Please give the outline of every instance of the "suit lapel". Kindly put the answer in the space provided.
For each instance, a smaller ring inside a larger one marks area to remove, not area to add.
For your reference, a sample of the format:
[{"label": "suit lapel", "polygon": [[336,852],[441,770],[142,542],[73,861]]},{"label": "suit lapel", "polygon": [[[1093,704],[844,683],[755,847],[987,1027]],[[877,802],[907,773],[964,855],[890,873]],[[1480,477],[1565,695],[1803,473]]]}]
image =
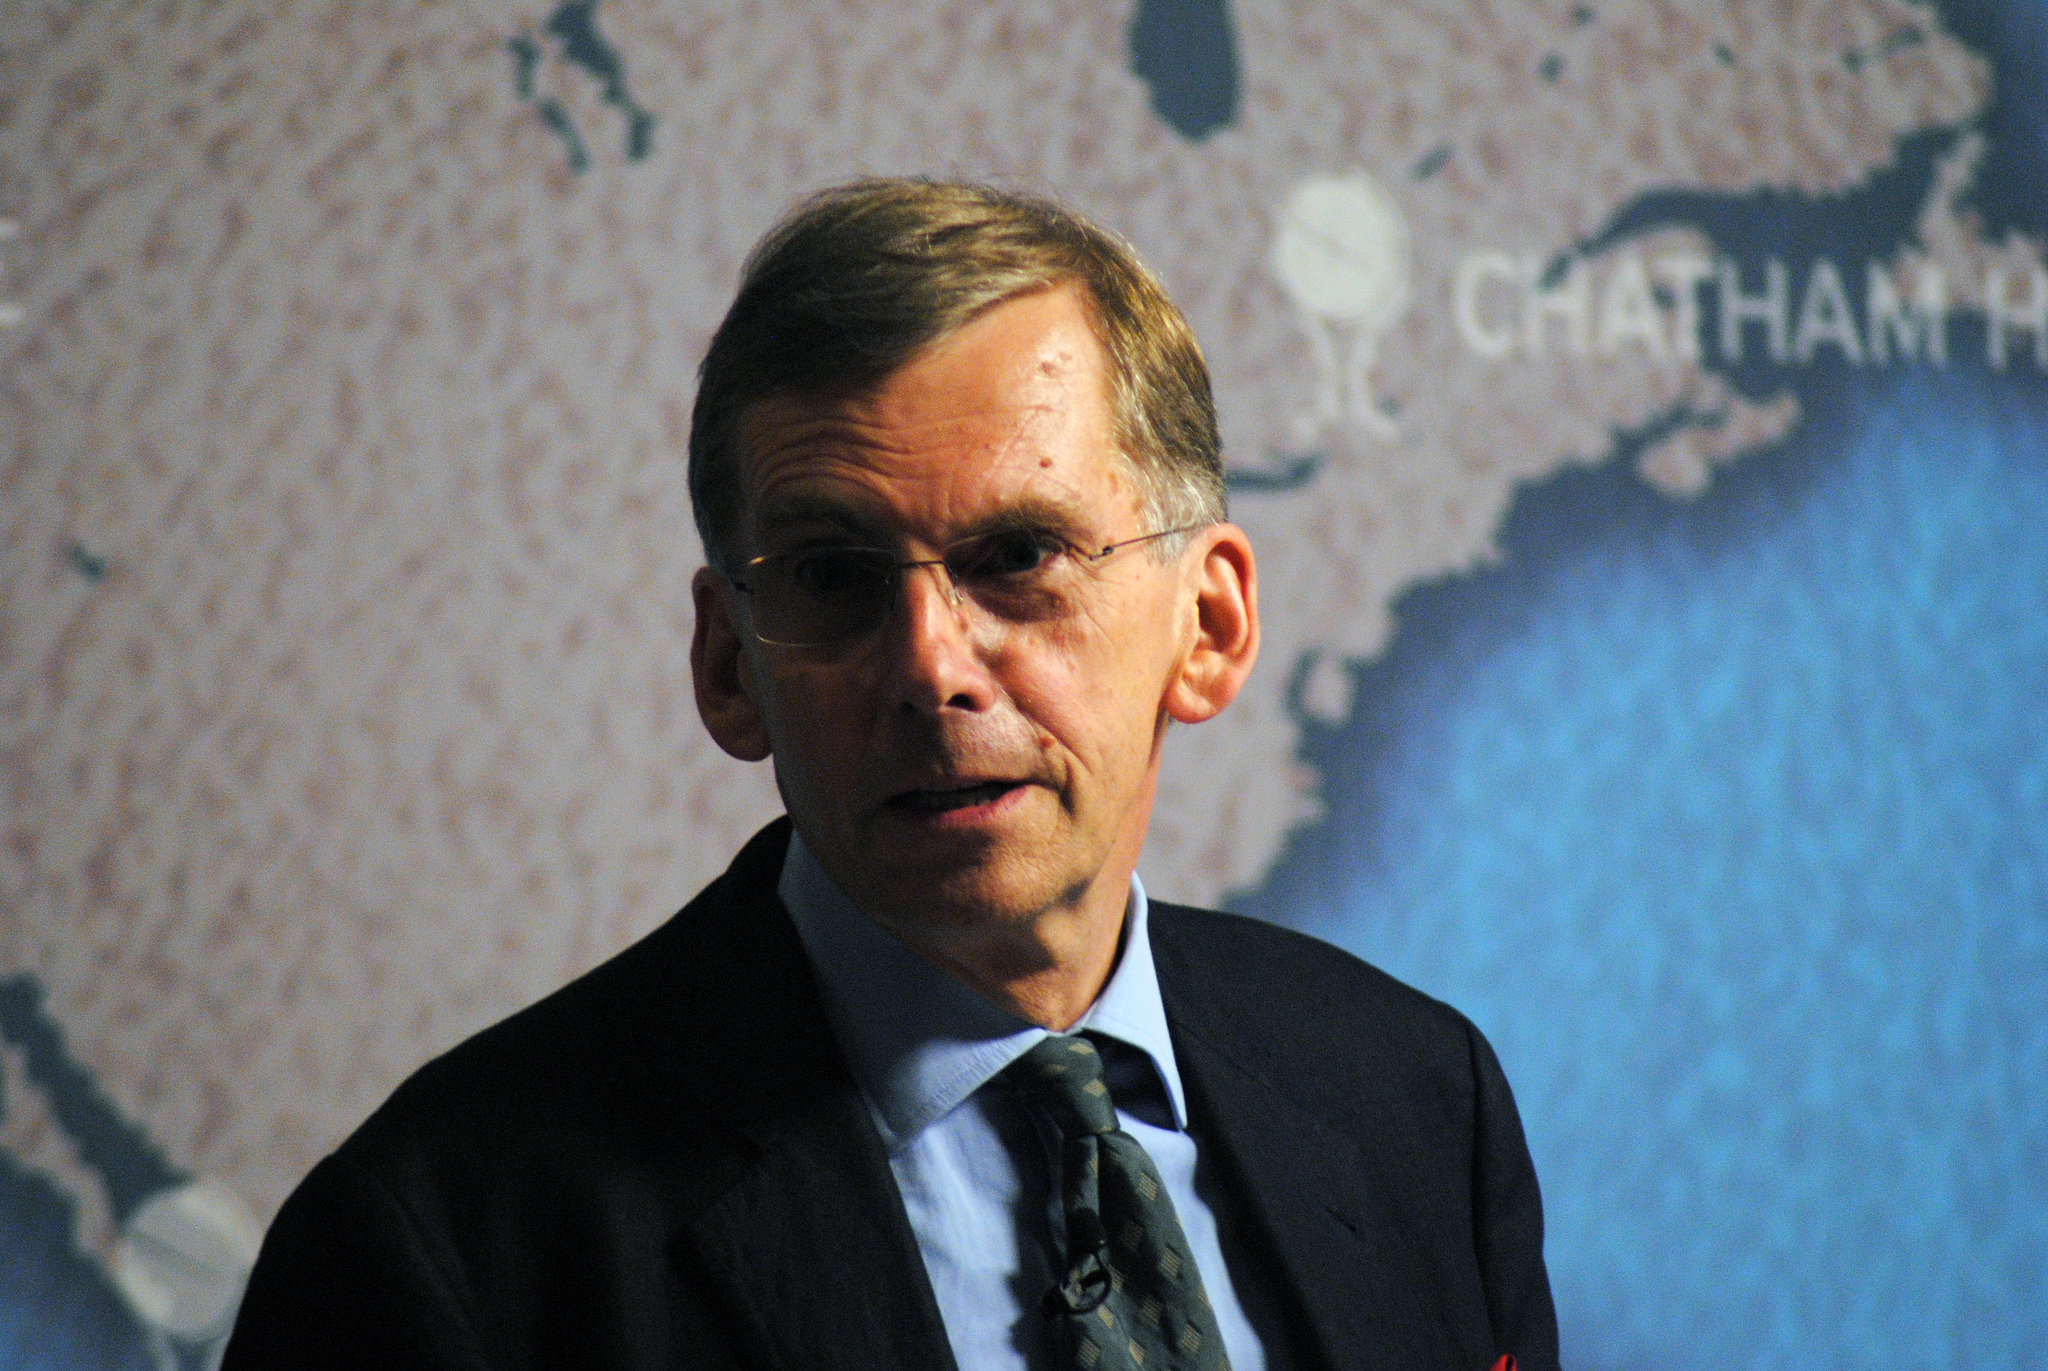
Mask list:
[{"label": "suit lapel", "polygon": [[896,1187],[863,1100],[853,1091],[778,1129],[737,1183],[697,1217],[689,1232],[708,1270],[721,1282],[772,1365],[789,1368],[953,1368],[950,1346]]},{"label": "suit lapel", "polygon": [[1358,1143],[1301,1106],[1264,1065],[1264,1054],[1236,1041],[1237,1014],[1207,993],[1206,977],[1181,950],[1159,936],[1161,921],[1154,915],[1154,948],[1179,1069],[1190,1098],[1191,1127],[1201,1148],[1220,1150],[1224,1171],[1264,1237],[1322,1361],[1337,1367],[1438,1365],[1440,1341],[1413,1280],[1422,1259],[1388,1199],[1396,1183]]},{"label": "suit lapel", "polygon": [[710,1281],[722,1289],[767,1365],[797,1370],[888,1367],[953,1369],[950,1345],[878,1131],[838,1048],[790,919],[773,892],[787,836],[786,821],[754,840],[727,874],[726,906],[713,920],[737,946],[744,979],[713,1011],[731,1027],[708,1046],[735,1060],[705,1069],[732,1078],[722,1097],[739,1101],[723,1145],[703,1158],[709,1172],[727,1178],[685,1224],[685,1238]]},{"label": "suit lapel", "polygon": [[1386,1276],[1413,1266],[1413,1258],[1374,1217],[1378,1209],[1369,1179],[1370,1167],[1355,1143],[1333,1131],[1208,1042],[1175,1023],[1175,1052],[1189,1094],[1193,1127],[1201,1147],[1220,1147],[1226,1172],[1239,1181],[1240,1198],[1259,1225],[1327,1363],[1336,1367],[1410,1365],[1415,1340],[1405,1326],[1413,1320]]}]

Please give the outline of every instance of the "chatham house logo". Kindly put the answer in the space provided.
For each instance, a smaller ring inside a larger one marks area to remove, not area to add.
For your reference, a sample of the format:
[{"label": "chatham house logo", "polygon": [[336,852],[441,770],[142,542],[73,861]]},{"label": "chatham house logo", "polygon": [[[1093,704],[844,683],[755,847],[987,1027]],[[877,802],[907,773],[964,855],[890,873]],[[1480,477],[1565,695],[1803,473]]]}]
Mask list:
[{"label": "chatham house logo", "polygon": [[2038,262],[1989,264],[1967,317],[1959,306],[1964,286],[1922,255],[1844,265],[1821,252],[1800,261],[1782,252],[1751,260],[1693,251],[1646,251],[1629,244],[1595,255],[1576,250],[1537,252],[1481,245],[1456,257],[1440,291],[1419,289],[1411,229],[1391,195],[1364,171],[1311,176],[1296,183],[1277,212],[1267,263],[1293,306],[1315,369],[1315,403],[1294,423],[1296,441],[1311,443],[1341,423],[1389,445],[1402,437],[1393,406],[1374,389],[1384,339],[1421,297],[1446,314],[1467,355],[1495,365],[1558,357],[1594,364],[1639,358],[1657,364],[1880,367],[1900,364],[1949,365],[1953,341],[1968,341],[1994,372],[2028,363],[2048,371],[2048,272]]},{"label": "chatham house logo", "polygon": [[1408,226],[1390,196],[1366,174],[1356,171],[1343,176],[1309,178],[1299,183],[1283,205],[1270,251],[1270,264],[1297,310],[1317,370],[1317,397],[1313,418],[1304,418],[1297,436],[1305,440],[1346,419],[1385,443],[1399,440],[1399,428],[1387,405],[1374,394],[1371,378],[1382,339],[1411,303],[1413,256]]}]

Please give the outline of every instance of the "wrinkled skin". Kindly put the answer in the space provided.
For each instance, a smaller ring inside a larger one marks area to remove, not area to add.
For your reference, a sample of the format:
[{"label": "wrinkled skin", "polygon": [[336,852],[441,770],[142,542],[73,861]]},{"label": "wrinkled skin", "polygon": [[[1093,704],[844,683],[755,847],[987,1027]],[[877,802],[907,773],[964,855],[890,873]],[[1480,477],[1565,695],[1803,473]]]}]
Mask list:
[{"label": "wrinkled skin", "polygon": [[[1170,559],[1132,548],[1098,567],[1082,611],[1052,624],[1009,625],[954,597],[942,569],[908,572],[898,612],[865,640],[832,650],[764,646],[747,628],[745,597],[709,568],[697,573],[693,673],[701,713],[720,746],[741,759],[773,758],[779,788],[797,829],[827,872],[868,913],[918,952],[1006,1009],[1063,1028],[1087,1008],[1112,969],[1131,877],[1149,820],[1166,726],[1207,720],[1227,705],[1250,673],[1258,645],[1255,564],[1244,534],[1227,523],[1203,530]],[[1114,442],[1103,357],[1080,292],[1068,286],[1009,299],[927,348],[865,396],[821,402],[782,398],[757,405],[743,424],[744,546],[749,553],[777,551],[807,539],[839,538],[891,548],[909,560],[1024,512],[1080,544],[1097,546],[1146,534],[1136,478]]]}]

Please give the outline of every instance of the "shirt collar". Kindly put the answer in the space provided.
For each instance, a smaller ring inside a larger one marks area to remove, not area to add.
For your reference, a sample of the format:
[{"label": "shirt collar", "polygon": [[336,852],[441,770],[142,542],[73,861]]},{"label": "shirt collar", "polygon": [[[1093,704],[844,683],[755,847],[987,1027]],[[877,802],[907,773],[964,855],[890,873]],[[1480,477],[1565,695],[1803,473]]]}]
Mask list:
[{"label": "shirt collar", "polygon": [[[829,1018],[856,1078],[872,1105],[891,1151],[899,1150],[929,1124],[949,1112],[1048,1034],[984,999],[908,949],[854,905],[793,832],[778,887],[820,983]],[[1133,873],[1123,950],[1104,991],[1071,1031],[1090,1031],[1143,1052],[1163,1085],[1175,1128],[1186,1129],[1186,1110],[1149,940],[1148,903],[1141,881]]]}]

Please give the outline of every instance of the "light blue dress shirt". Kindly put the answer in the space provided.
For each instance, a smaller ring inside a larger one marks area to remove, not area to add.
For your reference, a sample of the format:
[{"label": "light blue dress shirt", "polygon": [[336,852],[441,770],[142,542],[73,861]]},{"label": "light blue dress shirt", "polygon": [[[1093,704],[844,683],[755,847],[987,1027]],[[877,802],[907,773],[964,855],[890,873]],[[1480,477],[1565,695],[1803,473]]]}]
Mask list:
[{"label": "light blue dress shirt", "polygon": [[[831,1024],[877,1121],[960,1371],[1049,1371],[1057,1365],[1051,1330],[1037,1306],[1054,1281],[1047,1254],[1056,1209],[1046,1149],[1023,1106],[1006,1089],[981,1087],[1048,1034],[986,1001],[921,958],[859,911],[793,834],[778,888],[818,977]],[[1120,1123],[1152,1156],[1188,1239],[1235,1371],[1264,1371],[1264,1353],[1238,1299],[1218,1241],[1216,1217],[1195,1191],[1196,1155],[1149,942],[1147,899],[1134,875],[1123,954],[1106,988],[1071,1032],[1085,1030],[1135,1049],[1105,1054]]]}]

